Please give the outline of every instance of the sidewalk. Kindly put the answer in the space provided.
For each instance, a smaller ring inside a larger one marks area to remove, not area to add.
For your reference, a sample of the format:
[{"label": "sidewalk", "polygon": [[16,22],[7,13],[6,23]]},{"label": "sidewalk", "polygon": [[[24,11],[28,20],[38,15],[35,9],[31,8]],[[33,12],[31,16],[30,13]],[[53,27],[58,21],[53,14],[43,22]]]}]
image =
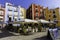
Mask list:
[{"label": "sidewalk", "polygon": [[[10,32],[11,34],[15,34],[10,36],[8,35],[7,37],[1,37],[0,40],[36,40],[34,39],[42,37],[47,35],[47,32],[41,32],[35,33],[31,35],[26,36],[22,35],[18,35],[18,33],[14,33]],[[6,36],[8,34],[4,35]],[[14,35],[17,34],[17,36]],[[2,36],[1,34],[0,36]],[[41,39],[39,39],[39,40],[40,40]]]}]

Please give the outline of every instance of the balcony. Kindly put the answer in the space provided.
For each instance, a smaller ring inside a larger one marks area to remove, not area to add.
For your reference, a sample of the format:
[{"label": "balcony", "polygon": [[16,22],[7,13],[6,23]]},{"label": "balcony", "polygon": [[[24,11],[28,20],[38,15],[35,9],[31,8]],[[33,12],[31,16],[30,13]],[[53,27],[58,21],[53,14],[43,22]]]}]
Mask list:
[{"label": "balcony", "polygon": [[17,19],[19,17],[14,17],[14,19]]},{"label": "balcony", "polygon": [[4,16],[4,14],[0,14],[0,16]]},{"label": "balcony", "polygon": [[18,15],[14,15],[14,17],[18,17]]},{"label": "balcony", "polygon": [[0,18],[3,18],[3,16],[0,16]]},{"label": "balcony", "polygon": [[0,20],[0,22],[3,22],[5,20]]},{"label": "balcony", "polygon": [[16,10],[14,10],[14,12],[19,12]]},{"label": "balcony", "polygon": [[8,9],[8,11],[13,11],[10,9]]},{"label": "balcony", "polygon": [[13,10],[13,6],[8,6],[8,10],[11,11]]},{"label": "balcony", "polygon": [[13,12],[9,11],[8,15],[13,15]]},{"label": "balcony", "polygon": [[14,12],[14,15],[18,15],[18,12]]},{"label": "balcony", "polygon": [[39,16],[35,16],[35,18],[39,18]]}]

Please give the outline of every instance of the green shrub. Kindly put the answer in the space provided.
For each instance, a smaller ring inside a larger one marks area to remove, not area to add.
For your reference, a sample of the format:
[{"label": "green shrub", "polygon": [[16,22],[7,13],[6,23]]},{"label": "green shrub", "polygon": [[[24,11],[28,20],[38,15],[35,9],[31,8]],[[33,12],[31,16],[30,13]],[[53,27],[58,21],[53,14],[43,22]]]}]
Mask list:
[{"label": "green shrub", "polygon": [[38,32],[42,32],[41,31],[42,28],[40,24],[38,26]]}]

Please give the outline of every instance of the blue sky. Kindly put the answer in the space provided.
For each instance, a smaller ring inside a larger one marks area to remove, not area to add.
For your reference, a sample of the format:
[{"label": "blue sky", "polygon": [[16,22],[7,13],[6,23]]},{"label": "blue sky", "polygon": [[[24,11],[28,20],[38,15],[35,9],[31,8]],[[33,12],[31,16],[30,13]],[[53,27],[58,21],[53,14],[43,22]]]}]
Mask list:
[{"label": "blue sky", "polygon": [[4,4],[3,5],[7,2],[12,3],[16,5],[19,5],[27,9],[32,3],[38,4],[45,7],[52,8],[60,7],[60,0],[0,0],[0,4]]}]

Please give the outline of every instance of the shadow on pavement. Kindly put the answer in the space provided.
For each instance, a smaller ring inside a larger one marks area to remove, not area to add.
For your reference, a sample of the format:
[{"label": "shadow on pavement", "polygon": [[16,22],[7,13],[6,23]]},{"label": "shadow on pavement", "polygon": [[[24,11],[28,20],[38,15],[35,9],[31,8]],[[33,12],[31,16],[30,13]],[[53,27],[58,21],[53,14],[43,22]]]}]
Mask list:
[{"label": "shadow on pavement", "polygon": [[48,36],[43,36],[43,37],[32,39],[35,40],[52,40],[47,37]]},{"label": "shadow on pavement", "polygon": [[7,30],[3,28],[4,29],[0,29],[1,33],[0,31],[0,38],[8,37],[13,36],[19,36],[14,34],[13,34],[8,31]]}]

